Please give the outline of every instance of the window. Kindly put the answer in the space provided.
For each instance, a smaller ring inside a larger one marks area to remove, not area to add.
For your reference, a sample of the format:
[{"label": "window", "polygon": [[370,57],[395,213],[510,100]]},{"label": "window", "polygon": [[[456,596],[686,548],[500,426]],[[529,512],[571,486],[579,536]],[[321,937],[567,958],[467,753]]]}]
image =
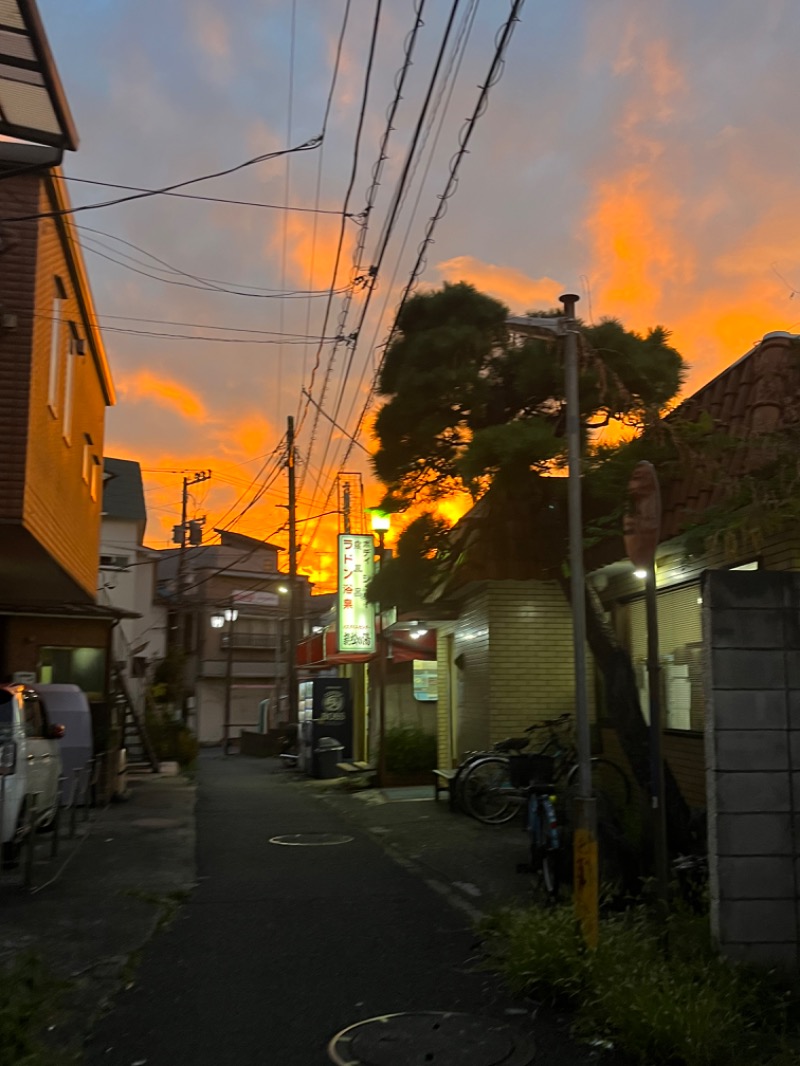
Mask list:
[{"label": "window", "polygon": [[69,322],[69,329],[70,341],[65,363],[64,372],[63,422],[62,427],[63,438],[67,443],[71,443],[73,403],[75,363],[79,341],[77,328],[75,323]]},{"label": "window", "polygon": [[35,693],[27,691],[23,697],[24,729],[26,737],[33,738],[41,738],[43,735],[43,722],[39,698]]},{"label": "window", "polygon": [[128,567],[129,563],[129,557],[125,555],[100,555],[100,568],[124,569]]},{"label": "window", "polygon": [[59,395],[61,384],[62,347],[63,339],[62,318],[64,302],[66,298],[66,291],[60,278],[55,277],[55,290],[52,307],[51,340],[48,386],[48,405],[53,415],[57,417]]},{"label": "window", "polygon": [[41,683],[46,684],[50,683],[73,684],[83,689],[89,699],[103,699],[105,684],[106,656],[104,649],[88,647],[42,647],[39,674]]},{"label": "window", "polygon": [[88,434],[84,434],[84,441],[82,461],[82,480],[88,485],[90,484],[92,465],[92,437]]},{"label": "window", "polygon": [[[659,656],[661,668],[661,701],[663,726],[667,729],[698,731],[703,730],[704,710],[702,679],[702,629],[699,584],[658,590],[657,606],[659,635]],[[641,599],[630,603],[630,649],[637,678],[641,706],[645,719],[649,721],[649,680],[647,668],[647,626],[645,600]]]},{"label": "window", "polygon": [[97,501],[99,498],[102,475],[102,467],[99,458],[95,455],[91,455],[91,462],[90,487],[90,496],[93,501]]}]

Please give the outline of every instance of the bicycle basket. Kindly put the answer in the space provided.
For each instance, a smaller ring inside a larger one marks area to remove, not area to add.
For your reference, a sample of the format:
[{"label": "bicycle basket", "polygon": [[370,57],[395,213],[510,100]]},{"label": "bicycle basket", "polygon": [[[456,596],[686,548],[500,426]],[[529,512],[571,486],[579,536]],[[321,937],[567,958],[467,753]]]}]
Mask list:
[{"label": "bicycle basket", "polygon": [[528,753],[509,757],[509,774],[512,787],[521,788],[533,784],[544,784],[553,781],[555,760],[552,756]]}]

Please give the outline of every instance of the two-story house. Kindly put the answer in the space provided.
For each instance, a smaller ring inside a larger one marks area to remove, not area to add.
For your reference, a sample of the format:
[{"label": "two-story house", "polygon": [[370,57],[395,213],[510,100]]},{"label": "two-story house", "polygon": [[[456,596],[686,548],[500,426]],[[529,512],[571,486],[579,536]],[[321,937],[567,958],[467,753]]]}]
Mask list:
[{"label": "two-story house", "polygon": [[0,673],[3,677],[79,684],[88,694],[96,712],[97,744],[108,739],[107,693],[110,638],[117,612],[96,603],[105,411],[115,400],[113,384],[65,186],[55,162],[78,143],[34,4],[18,0],[0,8],[0,136],[27,138],[35,144],[0,139]]}]

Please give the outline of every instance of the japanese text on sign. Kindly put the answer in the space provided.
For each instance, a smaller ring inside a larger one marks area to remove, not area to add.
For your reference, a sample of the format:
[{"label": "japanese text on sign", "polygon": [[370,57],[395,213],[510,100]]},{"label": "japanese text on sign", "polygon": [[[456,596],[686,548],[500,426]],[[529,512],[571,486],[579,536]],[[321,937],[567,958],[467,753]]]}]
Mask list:
[{"label": "japanese text on sign", "polygon": [[372,653],[375,649],[375,626],[373,605],[366,601],[366,588],[374,573],[374,541],[371,535],[340,534],[338,540],[338,648],[339,652]]}]

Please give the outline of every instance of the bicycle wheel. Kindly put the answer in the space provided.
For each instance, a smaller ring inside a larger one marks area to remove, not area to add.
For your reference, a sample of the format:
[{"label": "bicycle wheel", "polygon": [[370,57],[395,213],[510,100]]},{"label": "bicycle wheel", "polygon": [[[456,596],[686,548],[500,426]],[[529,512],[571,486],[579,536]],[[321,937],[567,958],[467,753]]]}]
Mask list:
[{"label": "bicycle wheel", "polygon": [[509,795],[506,790],[510,789],[508,762],[508,758],[498,755],[476,760],[464,768],[462,787],[463,804],[466,812],[485,824],[500,824],[510,821],[519,811],[521,800],[519,796]]},{"label": "bicycle wheel", "polygon": [[467,814],[471,813],[467,809],[464,797],[464,783],[467,771],[472,764],[478,761],[490,756],[490,752],[473,752],[466,755],[464,759],[456,769],[456,773],[450,787],[452,792],[455,806],[463,813]]},{"label": "bicycle wheel", "polygon": [[[591,757],[592,796],[596,801],[598,825],[605,823],[613,823],[624,824],[625,815],[631,806],[632,792],[630,781],[624,771],[614,762],[602,756]],[[570,768],[567,776],[563,793],[564,807],[562,814],[564,824],[574,829],[574,802],[579,792],[580,767],[577,763]]]},{"label": "bicycle wheel", "polygon": [[[601,756],[591,758],[592,794],[596,802],[599,880],[605,891],[615,894],[623,890],[630,877],[634,835],[632,831],[637,810],[630,781],[624,771],[613,761]],[[576,764],[570,769],[562,800],[562,818],[571,839],[575,828],[575,804],[579,791],[579,768]]]},{"label": "bicycle wheel", "polygon": [[530,839],[531,869],[536,882],[535,890],[549,905],[558,902],[560,883],[560,874],[557,851],[553,846],[543,820],[547,815],[544,805],[540,799],[533,798],[529,804],[528,815]]}]

